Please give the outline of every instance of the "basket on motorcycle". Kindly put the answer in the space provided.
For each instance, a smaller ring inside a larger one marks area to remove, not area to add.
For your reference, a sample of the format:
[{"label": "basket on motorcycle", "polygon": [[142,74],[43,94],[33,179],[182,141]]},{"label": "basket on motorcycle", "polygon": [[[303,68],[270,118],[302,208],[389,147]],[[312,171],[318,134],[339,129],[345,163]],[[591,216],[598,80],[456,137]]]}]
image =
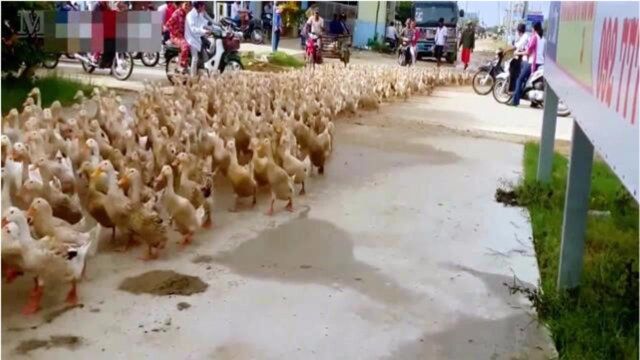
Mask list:
[{"label": "basket on motorcycle", "polygon": [[223,46],[226,52],[227,51],[238,51],[240,47],[240,40],[235,37],[235,36],[231,35],[223,38]]}]

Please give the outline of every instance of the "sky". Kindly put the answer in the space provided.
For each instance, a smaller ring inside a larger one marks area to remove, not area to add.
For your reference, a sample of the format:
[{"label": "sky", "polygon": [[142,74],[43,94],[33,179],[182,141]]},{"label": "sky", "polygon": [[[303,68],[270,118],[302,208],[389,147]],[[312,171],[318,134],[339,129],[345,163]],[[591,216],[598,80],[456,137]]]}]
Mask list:
[{"label": "sky", "polygon": [[[479,13],[480,20],[484,22],[487,26],[492,26],[500,24],[502,19],[505,15],[509,2],[505,1],[458,1],[459,8],[465,10],[465,12],[472,12]],[[528,1],[529,11],[538,11],[542,12],[546,20],[548,13],[550,1]],[[498,18],[498,11],[500,11],[500,15]]]}]

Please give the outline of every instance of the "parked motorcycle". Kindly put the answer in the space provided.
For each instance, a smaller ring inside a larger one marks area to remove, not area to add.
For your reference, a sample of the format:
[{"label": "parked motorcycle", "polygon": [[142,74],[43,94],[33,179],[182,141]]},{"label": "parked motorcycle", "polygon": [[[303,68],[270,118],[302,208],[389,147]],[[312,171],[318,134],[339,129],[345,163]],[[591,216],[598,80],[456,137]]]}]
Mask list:
[{"label": "parked motorcycle", "polygon": [[479,67],[478,71],[473,76],[472,86],[475,92],[480,95],[488,95],[493,89],[496,76],[506,70],[502,68],[503,63],[504,53],[501,49],[496,52],[496,58]]},{"label": "parked motorcycle", "polygon": [[139,59],[143,64],[144,65],[148,67],[153,67],[158,64],[158,63],[160,59],[160,53],[158,52],[133,52],[132,55],[134,59]]},{"label": "parked motorcycle", "polygon": [[[522,99],[529,100],[534,107],[543,107],[544,95],[544,79],[543,66],[540,66],[529,78],[526,83],[523,92]],[[496,76],[496,80],[493,90],[493,95],[496,101],[505,104],[512,100],[514,94],[509,92],[509,88],[510,76],[508,71],[504,71]],[[558,103],[557,116],[566,116],[570,115],[570,111],[563,101],[559,100]]]},{"label": "parked motorcycle", "polygon": [[80,61],[84,71],[88,73],[93,73],[96,68],[105,69],[109,69],[112,76],[121,81],[127,80],[131,75],[133,70],[134,64],[133,56],[129,53],[121,53],[119,52],[114,54],[112,59],[105,61],[101,58],[105,55],[102,53],[96,56],[86,53],[76,53],[74,57]]},{"label": "parked motorcycle", "polygon": [[398,62],[400,66],[411,66],[412,62],[412,57],[409,44],[409,39],[405,37],[404,36],[401,40],[401,44],[398,48]]},{"label": "parked motorcycle", "polygon": [[[214,29],[209,37],[204,37],[203,45],[199,55],[198,66],[198,70],[205,70],[209,75],[217,70],[221,73],[225,71],[233,71],[242,70],[243,68],[238,51],[240,46],[241,33],[227,30]],[[173,44],[169,43],[165,48],[166,74],[169,81],[173,84],[175,75],[182,75],[179,70],[179,59],[180,49]],[[188,72],[193,54],[190,54],[188,62],[184,72]],[[209,46],[204,46],[206,41]]]},{"label": "parked motorcycle", "polygon": [[231,28],[234,32],[242,32],[242,39],[245,41],[250,41],[255,44],[260,44],[264,43],[264,35],[262,21],[254,18],[250,12],[249,17],[250,17],[249,24],[246,28],[242,28],[239,22],[229,18],[222,18],[220,22],[223,26],[227,26]]}]

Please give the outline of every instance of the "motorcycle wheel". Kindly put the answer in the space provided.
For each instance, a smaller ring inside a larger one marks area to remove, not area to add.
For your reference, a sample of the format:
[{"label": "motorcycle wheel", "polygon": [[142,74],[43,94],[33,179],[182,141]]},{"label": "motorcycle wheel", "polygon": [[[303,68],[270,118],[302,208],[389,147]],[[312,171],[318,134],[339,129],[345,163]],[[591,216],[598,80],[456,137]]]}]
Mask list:
[{"label": "motorcycle wheel", "polygon": [[179,57],[180,56],[176,55],[174,56],[170,56],[166,61],[165,70],[167,78],[172,85],[175,84],[174,80],[175,80],[173,76],[178,75],[179,61]]},{"label": "motorcycle wheel", "polygon": [[134,62],[132,55],[129,53],[117,53],[113,60],[111,68],[113,76],[117,79],[123,81],[127,80],[131,75],[133,70]]},{"label": "motorcycle wheel", "polygon": [[50,69],[54,69],[57,65],[59,61],[60,57],[60,54],[55,54],[51,53],[53,54],[46,54],[44,59],[43,60],[42,64],[44,68]]},{"label": "motorcycle wheel", "polygon": [[512,95],[508,91],[508,81],[505,79],[496,79],[493,89],[493,96],[496,101],[502,104],[506,104],[512,99]]},{"label": "motorcycle wheel", "polygon": [[226,72],[224,71],[231,72],[239,71],[243,70],[243,66],[240,60],[235,58],[232,58],[227,61],[224,65],[221,72]]},{"label": "motorcycle wheel", "polygon": [[254,29],[251,33],[251,41],[255,44],[260,44],[264,43],[264,35],[261,29]]},{"label": "motorcycle wheel", "polygon": [[405,55],[404,52],[401,51],[398,57],[398,62],[400,66],[406,66],[407,64],[407,60]]},{"label": "motorcycle wheel", "polygon": [[473,77],[472,86],[474,91],[479,95],[485,95],[489,94],[493,90],[494,84],[494,80],[488,71],[484,70],[479,70]]},{"label": "motorcycle wheel", "polygon": [[148,53],[146,52],[141,54],[141,61],[145,66],[149,67],[153,67],[157,65],[160,59],[160,55],[159,52]]}]

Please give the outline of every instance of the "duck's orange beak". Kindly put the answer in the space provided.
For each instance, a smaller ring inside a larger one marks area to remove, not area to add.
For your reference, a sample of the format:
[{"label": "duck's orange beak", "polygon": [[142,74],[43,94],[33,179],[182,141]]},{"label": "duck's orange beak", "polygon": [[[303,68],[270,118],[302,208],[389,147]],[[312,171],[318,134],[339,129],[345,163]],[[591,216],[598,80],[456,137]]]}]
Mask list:
[{"label": "duck's orange beak", "polygon": [[35,216],[36,212],[34,208],[33,207],[29,207],[26,213],[27,217],[29,218],[33,218]]},{"label": "duck's orange beak", "polygon": [[9,223],[8,219],[6,217],[2,217],[1,222],[1,226],[3,227]]},{"label": "duck's orange beak", "polygon": [[124,189],[124,188],[128,188],[129,184],[129,179],[127,176],[123,175],[118,181],[118,186]]}]

